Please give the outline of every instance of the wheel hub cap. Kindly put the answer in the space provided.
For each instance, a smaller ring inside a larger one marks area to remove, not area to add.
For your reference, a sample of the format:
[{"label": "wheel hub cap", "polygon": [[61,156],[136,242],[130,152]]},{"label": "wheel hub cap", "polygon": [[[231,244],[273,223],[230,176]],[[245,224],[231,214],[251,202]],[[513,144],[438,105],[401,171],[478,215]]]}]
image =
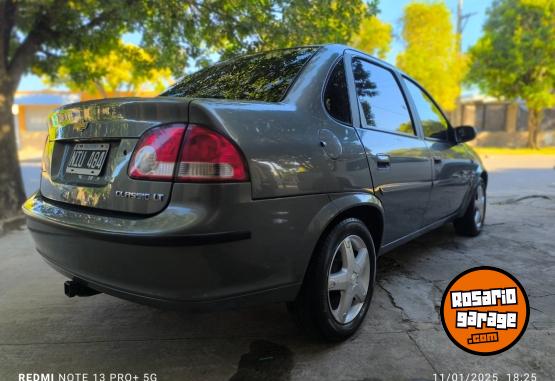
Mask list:
[{"label": "wheel hub cap", "polygon": [[328,300],[330,309],[336,321],[342,324],[347,324],[354,320],[361,311],[366,299],[370,282],[370,264],[367,246],[359,236],[352,235],[345,238],[337,247],[333,257],[328,276]]},{"label": "wheel hub cap", "polygon": [[474,220],[477,227],[480,228],[483,222],[485,211],[486,198],[483,186],[478,186],[475,196],[474,204],[475,208]]}]

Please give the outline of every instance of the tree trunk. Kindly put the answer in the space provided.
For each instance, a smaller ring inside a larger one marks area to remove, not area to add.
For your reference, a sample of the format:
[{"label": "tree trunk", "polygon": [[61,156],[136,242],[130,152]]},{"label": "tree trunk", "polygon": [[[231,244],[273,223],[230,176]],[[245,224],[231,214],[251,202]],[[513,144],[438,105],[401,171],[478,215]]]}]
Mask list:
[{"label": "tree trunk", "polygon": [[13,97],[13,87],[8,77],[5,74],[0,80],[0,221],[14,217],[21,214],[21,205],[25,200],[25,196],[17,153],[15,127],[12,113]]},{"label": "tree trunk", "polygon": [[540,125],[542,116],[542,111],[534,108],[528,108],[528,140],[527,145],[529,148],[538,149],[539,147],[538,141],[540,129]]},{"label": "tree trunk", "polygon": [[105,99],[108,98],[107,92],[106,91],[104,87],[99,81],[95,82],[95,87],[96,87],[98,92],[101,96],[101,97]]}]

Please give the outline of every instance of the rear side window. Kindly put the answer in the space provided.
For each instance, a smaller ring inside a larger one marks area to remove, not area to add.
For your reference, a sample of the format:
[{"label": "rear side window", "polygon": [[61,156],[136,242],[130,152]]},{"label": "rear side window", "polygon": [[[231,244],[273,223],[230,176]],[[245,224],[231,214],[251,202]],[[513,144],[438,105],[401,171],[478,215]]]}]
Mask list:
[{"label": "rear side window", "polygon": [[252,100],[272,102],[279,102],[284,96],[288,89],[303,67],[319,48],[313,47],[302,47],[304,48],[285,49],[238,57],[217,64],[185,77],[161,94],[161,96],[193,97],[198,98],[216,98],[236,100]]},{"label": "rear side window", "polygon": [[407,105],[400,88],[391,71],[363,60],[359,59],[353,59],[353,70],[357,95],[360,104],[363,112],[367,127],[390,132],[416,135],[408,109]]},{"label": "rear side window", "polygon": [[411,80],[404,78],[408,91],[415,104],[416,110],[420,118],[424,135],[427,138],[439,139],[444,140],[448,140],[448,123],[443,115],[432,99],[415,84]]},{"label": "rear side window", "polygon": [[351,124],[351,113],[349,100],[343,59],[341,59],[335,66],[328,81],[324,94],[324,102],[326,109],[332,117],[344,123]]}]

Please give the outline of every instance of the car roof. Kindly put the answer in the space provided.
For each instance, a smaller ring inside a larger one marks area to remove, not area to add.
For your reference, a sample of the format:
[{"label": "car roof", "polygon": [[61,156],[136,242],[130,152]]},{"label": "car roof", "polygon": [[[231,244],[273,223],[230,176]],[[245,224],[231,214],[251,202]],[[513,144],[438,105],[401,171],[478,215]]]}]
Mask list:
[{"label": "car roof", "polygon": [[365,56],[372,59],[372,60],[376,61],[381,65],[389,69],[397,72],[402,75],[406,76],[410,78],[410,76],[402,71],[397,67],[379,58],[361,50],[352,47],[344,44],[330,43],[331,44],[313,45],[315,46],[319,46],[330,50],[334,50],[339,52],[343,52],[348,51],[352,54],[360,55]]},{"label": "car roof", "polygon": [[269,52],[276,51],[293,49],[306,48],[323,48],[327,50],[334,51],[338,53],[343,53],[348,50],[350,53],[365,56],[377,62],[381,65],[389,69],[397,72],[410,78],[410,76],[395,66],[375,56],[369,54],[363,51],[344,44],[334,43],[327,43],[325,44],[312,44],[293,46],[290,47],[265,50],[259,52],[247,54],[245,55],[252,55]]}]

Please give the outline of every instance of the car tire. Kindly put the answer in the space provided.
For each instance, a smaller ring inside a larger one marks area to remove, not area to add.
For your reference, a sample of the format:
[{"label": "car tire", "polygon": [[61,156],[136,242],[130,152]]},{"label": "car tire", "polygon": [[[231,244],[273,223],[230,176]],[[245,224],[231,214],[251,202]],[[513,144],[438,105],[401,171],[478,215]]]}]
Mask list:
[{"label": "car tire", "polygon": [[486,213],[486,206],[487,202],[486,193],[486,186],[484,181],[480,178],[479,182],[473,193],[472,197],[465,213],[462,217],[455,220],[454,225],[455,230],[459,235],[471,237],[479,235],[483,227]]},{"label": "car tire", "polygon": [[309,334],[331,341],[341,341],[346,339],[356,332],[364,319],[370,304],[374,288],[376,269],[376,255],[372,237],[370,233],[363,222],[354,218],[348,218],[335,225],[321,240],[317,247],[306,274],[302,288],[296,300],[288,305],[288,309],[295,315],[297,321]]}]

